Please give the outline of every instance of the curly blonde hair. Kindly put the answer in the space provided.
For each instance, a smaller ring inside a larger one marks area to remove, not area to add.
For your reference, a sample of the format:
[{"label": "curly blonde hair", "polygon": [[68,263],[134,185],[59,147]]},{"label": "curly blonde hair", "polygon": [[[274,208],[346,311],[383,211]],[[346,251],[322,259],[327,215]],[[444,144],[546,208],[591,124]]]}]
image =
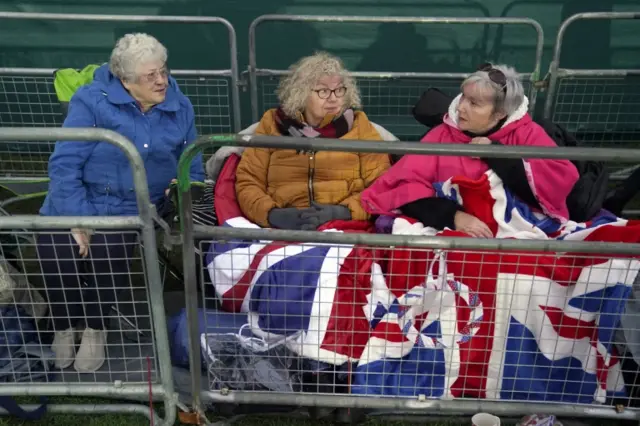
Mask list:
[{"label": "curly blonde hair", "polygon": [[290,117],[294,117],[299,113],[303,113],[306,105],[307,100],[315,86],[322,77],[339,75],[342,79],[343,85],[347,89],[344,99],[344,108],[361,108],[361,100],[359,91],[355,79],[349,75],[341,60],[337,57],[325,52],[318,52],[313,55],[300,59],[289,68],[289,74],[281,79],[277,94],[283,111]]}]

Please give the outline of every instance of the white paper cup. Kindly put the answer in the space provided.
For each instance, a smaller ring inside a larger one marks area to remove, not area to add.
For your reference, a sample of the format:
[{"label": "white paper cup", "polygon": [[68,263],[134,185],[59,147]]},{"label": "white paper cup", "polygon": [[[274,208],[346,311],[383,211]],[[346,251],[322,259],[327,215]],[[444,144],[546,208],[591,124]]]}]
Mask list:
[{"label": "white paper cup", "polygon": [[493,415],[486,413],[478,413],[472,417],[472,426],[500,426],[501,423],[499,418]]}]

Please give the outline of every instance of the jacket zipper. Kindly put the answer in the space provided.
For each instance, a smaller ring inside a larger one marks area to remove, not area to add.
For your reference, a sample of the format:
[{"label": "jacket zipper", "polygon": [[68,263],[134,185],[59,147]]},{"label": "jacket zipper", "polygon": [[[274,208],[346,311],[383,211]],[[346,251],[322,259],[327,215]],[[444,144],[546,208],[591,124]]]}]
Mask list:
[{"label": "jacket zipper", "polygon": [[308,184],[308,188],[310,204],[314,202],[314,196],[313,183],[315,168],[315,152],[311,151],[308,153],[309,157],[309,163]]},{"label": "jacket zipper", "polygon": [[106,216],[110,216],[112,212],[111,205],[111,184],[108,180],[106,187],[105,188],[105,198]]}]

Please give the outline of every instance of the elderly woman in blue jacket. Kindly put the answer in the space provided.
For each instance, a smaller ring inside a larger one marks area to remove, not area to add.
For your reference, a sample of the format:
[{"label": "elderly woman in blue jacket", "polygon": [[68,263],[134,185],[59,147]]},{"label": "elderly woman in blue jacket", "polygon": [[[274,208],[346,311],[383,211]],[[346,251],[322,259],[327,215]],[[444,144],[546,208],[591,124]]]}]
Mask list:
[{"label": "elderly woman in blue jacket", "polygon": [[[178,160],[185,147],[196,139],[193,106],[168,73],[166,48],[157,40],[146,34],[127,34],[118,41],[107,64],[97,69],[92,83],[80,88],[71,100],[64,127],[94,127],[110,129],[124,135],[134,143],[144,161],[151,200],[161,212],[167,201],[166,192],[172,180],[176,178]],[[73,229],[71,234],[41,234],[38,239],[38,252],[49,299],[55,334],[52,346],[58,369],[73,365],[78,372],[93,372],[100,368],[105,361],[106,323],[119,289],[130,287],[129,264],[136,241],[136,234],[120,233],[93,235],[87,230]],[[40,212],[44,216],[134,215],[138,213],[130,164],[124,154],[117,148],[105,142],[65,142],[57,142],[49,163],[50,188]],[[204,181],[203,159],[199,155],[191,165],[191,180]],[[89,287],[82,290],[81,276],[88,268],[91,273],[86,276]],[[80,345],[76,354],[76,336],[80,336]],[[77,329],[83,321],[85,326],[81,335]]]}]

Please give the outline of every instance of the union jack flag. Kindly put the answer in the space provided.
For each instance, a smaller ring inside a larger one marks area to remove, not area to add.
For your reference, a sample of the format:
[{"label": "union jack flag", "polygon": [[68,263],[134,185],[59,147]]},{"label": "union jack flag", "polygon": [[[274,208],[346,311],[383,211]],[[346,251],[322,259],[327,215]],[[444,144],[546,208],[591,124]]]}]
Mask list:
[{"label": "union jack flag", "polygon": [[[225,310],[246,312],[253,334],[264,339],[285,338],[289,348],[301,356],[332,365],[354,364],[351,392],[355,394],[406,396],[422,395],[432,398],[469,397],[535,401],[561,401],[567,403],[594,403],[625,392],[613,338],[640,266],[637,258],[606,255],[588,256],[572,253],[436,251],[401,248],[374,249],[365,246],[308,244],[261,241],[213,242],[207,260],[211,280]],[[497,238],[554,239],[619,242],[640,242],[640,224],[603,214],[587,223],[559,223],[531,210],[505,190],[496,174],[490,171],[477,181],[456,177],[437,186],[439,195],[462,202],[466,211],[484,220]],[[457,231],[428,229],[401,216],[393,221],[393,233],[402,234],[465,236]],[[357,222],[335,222],[324,225],[322,232],[373,232],[368,224]],[[242,217],[228,219],[224,226],[258,228]]]}]

